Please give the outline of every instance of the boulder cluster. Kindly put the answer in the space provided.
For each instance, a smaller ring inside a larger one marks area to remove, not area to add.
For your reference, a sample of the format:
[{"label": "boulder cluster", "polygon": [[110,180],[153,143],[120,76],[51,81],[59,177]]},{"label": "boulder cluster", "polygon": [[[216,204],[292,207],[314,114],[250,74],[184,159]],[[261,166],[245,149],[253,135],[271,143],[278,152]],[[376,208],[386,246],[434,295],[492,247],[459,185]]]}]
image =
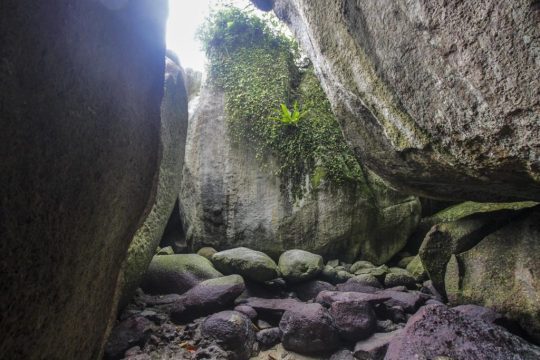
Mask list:
[{"label": "boulder cluster", "polygon": [[363,260],[350,264],[335,260],[326,261],[319,255],[296,249],[283,252],[277,262],[260,251],[240,247],[218,252],[211,248],[201,248],[197,254],[175,254],[169,249],[160,249],[153,259],[136,296],[121,314],[106,346],[105,358],[140,360],[159,358],[190,359],[392,359],[414,358],[415,354],[428,354],[433,358],[441,354],[450,354],[460,359],[489,359],[489,354],[517,356],[521,359],[537,359],[540,355],[540,348],[522,339],[519,326],[492,310],[476,305],[464,305],[450,308],[429,280],[418,256],[395,258],[392,264],[378,266]]}]

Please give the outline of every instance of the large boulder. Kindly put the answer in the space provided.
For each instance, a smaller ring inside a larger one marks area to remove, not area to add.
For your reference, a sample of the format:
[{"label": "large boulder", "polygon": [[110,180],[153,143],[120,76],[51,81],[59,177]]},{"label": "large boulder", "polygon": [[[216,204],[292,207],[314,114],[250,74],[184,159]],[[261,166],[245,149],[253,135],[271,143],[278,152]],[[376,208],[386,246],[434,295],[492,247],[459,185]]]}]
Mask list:
[{"label": "large boulder", "polygon": [[283,347],[288,350],[294,351],[303,354],[319,354],[331,351],[335,349],[339,346],[338,332],[330,315],[324,307],[316,303],[311,303],[285,312],[279,324],[279,327],[283,334],[282,339]]},{"label": "large boulder", "polygon": [[211,262],[204,257],[194,254],[177,254],[173,255],[158,255],[154,256],[142,280],[141,287],[146,293],[153,294],[169,294],[173,293],[182,294],[201,282],[205,280],[221,277],[223,275],[213,267]]},{"label": "large boulder", "polygon": [[407,242],[406,250],[417,253],[426,235],[433,226],[441,223],[452,222],[471,217],[483,217],[486,219],[493,219],[492,224],[496,224],[501,221],[502,225],[506,222],[512,219],[520,210],[535,206],[539,203],[530,201],[507,203],[482,203],[468,201],[456,204],[421,219],[417,227]]},{"label": "large boulder", "polygon": [[323,258],[319,255],[302,250],[286,250],[280,257],[278,263],[279,268],[282,275],[285,280],[292,283],[296,283],[312,279],[318,275],[322,270],[324,266]]},{"label": "large boulder", "polygon": [[540,358],[540,348],[529,343],[521,338],[510,333],[498,326],[474,317],[469,317],[440,305],[429,305],[424,307],[411,317],[402,332],[390,342],[385,360],[392,360],[446,357],[453,359],[467,360],[488,359],[516,359],[531,360]]},{"label": "large boulder", "polygon": [[457,254],[470,249],[477,244],[486,236],[507,224],[527,210],[538,204],[533,202],[507,203],[487,203],[483,204],[479,203],[465,202],[444,210],[423,221],[424,224],[429,223],[434,224],[424,238],[419,250],[419,256],[423,266],[436,288],[440,293],[444,294],[444,281],[446,266],[452,254]]},{"label": "large boulder", "polygon": [[274,261],[268,256],[261,252],[242,247],[223,251],[216,253],[212,256],[212,261],[216,267],[219,270],[226,274],[239,274],[248,279],[259,282],[263,282],[272,280],[278,277],[278,267]]},{"label": "large boulder", "polygon": [[451,199],[475,199],[481,201],[512,199],[540,200],[540,168],[538,160],[540,144],[538,114],[539,62],[530,52],[539,46],[538,10],[536,2],[504,2],[489,0],[478,2],[427,2],[385,1],[365,2],[338,0],[323,1],[291,0],[276,0],[273,8],[278,17],[287,23],[312,61],[341,125],[345,137],[365,164],[397,188],[413,193]]},{"label": "large boulder", "polygon": [[322,185],[308,188],[301,201],[296,201],[282,190],[287,185],[275,174],[281,166],[273,156],[268,156],[263,167],[246,141],[235,145],[229,135],[229,126],[225,114],[225,93],[211,84],[203,88],[198,109],[190,120],[181,195],[182,210],[186,235],[195,250],[203,246],[210,246],[220,249],[242,246],[261,251],[276,259],[285,251],[293,248],[305,250],[331,258],[339,258],[351,262],[359,256],[379,264],[386,262],[404,247],[408,238],[418,223],[421,208],[418,198],[397,193],[375,175],[367,172],[362,183],[346,182],[338,187]]},{"label": "large boulder", "polygon": [[445,280],[446,290],[450,301],[455,304],[462,304],[473,303],[487,306],[511,319],[518,321],[523,329],[535,340],[540,343],[540,262],[537,257],[540,252],[540,210],[536,210],[523,219],[512,223],[484,238],[479,244],[468,251],[456,255],[455,260],[449,264]]},{"label": "large boulder", "polygon": [[120,306],[127,304],[140,282],[162,237],[169,218],[173,210],[180,189],[188,122],[187,101],[187,96],[182,68],[166,57],[166,65],[164,91],[164,96],[161,107],[161,139],[162,149],[156,198],[148,217],[138,230],[129,248],[123,278],[124,284]]},{"label": "large boulder", "polygon": [[163,92],[165,41],[166,1],[135,0],[129,1],[71,1],[37,2],[29,0],[5,0],[0,6],[0,101],[1,105],[0,162],[0,306],[0,354],[19,359],[100,359],[101,348],[114,315],[118,293],[116,284],[130,241],[151,207],[155,193],[160,150],[160,108]]}]

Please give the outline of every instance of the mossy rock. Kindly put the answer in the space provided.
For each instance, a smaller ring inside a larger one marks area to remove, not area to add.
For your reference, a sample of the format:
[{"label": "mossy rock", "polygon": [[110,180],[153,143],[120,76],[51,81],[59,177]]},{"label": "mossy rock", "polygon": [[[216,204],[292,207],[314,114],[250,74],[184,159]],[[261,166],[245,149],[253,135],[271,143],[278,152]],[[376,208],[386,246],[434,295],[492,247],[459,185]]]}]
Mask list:
[{"label": "mossy rock", "polygon": [[154,294],[169,294],[174,293],[181,294],[185,292],[202,281],[223,276],[220,272],[215,269],[210,261],[203,257],[195,254],[177,254],[173,255],[166,255],[154,256],[143,278],[141,286],[145,293]]},{"label": "mossy rock", "polygon": [[506,203],[481,203],[469,201],[454,205],[436,213],[432,216],[421,219],[420,223],[408,241],[407,249],[416,253],[421,246],[424,239],[427,234],[434,225],[447,222],[452,222],[472,216],[480,216],[485,213],[508,213],[515,212],[536,206],[539,203],[530,201]]},{"label": "mossy rock", "polygon": [[[419,255],[423,265],[435,287],[441,294],[445,294],[444,278],[446,269],[446,265],[452,254],[458,254],[472,248],[484,238],[519,217],[528,212],[532,202],[501,204],[491,204],[465,203],[453,207],[455,211],[444,210],[446,215],[435,215],[439,219],[449,220],[466,214],[463,218],[434,225],[426,235],[419,251]],[[478,210],[481,212],[470,214],[472,209]],[[496,209],[490,213],[488,209]]]},{"label": "mossy rock", "polygon": [[174,253],[174,251],[172,247],[170,246],[166,246],[168,247],[161,248],[157,251],[156,255],[173,255]]},{"label": "mossy rock", "polygon": [[540,342],[540,262],[537,257],[540,252],[540,208],[509,224],[486,237],[477,245],[471,249],[455,256],[448,264],[445,275],[445,288],[450,302],[455,305],[472,303],[489,307],[509,318],[517,321],[533,340]]},{"label": "mossy rock", "polygon": [[413,257],[413,258],[408,264],[406,268],[407,271],[415,278],[416,282],[420,283],[427,279],[427,273],[422,263],[421,257],[417,255]]},{"label": "mossy rock", "polygon": [[384,283],[385,287],[389,288],[399,286],[405,286],[411,289],[415,288],[416,284],[416,280],[408,271],[404,270],[403,272],[390,272],[385,276]]},{"label": "mossy rock", "polygon": [[252,250],[244,247],[240,247],[215,253],[212,257],[212,261],[216,268],[226,274],[239,274],[248,279],[259,282],[264,282],[278,278],[278,267],[274,261],[267,255],[259,251]]},{"label": "mossy rock", "polygon": [[362,260],[360,260],[351,265],[350,270],[348,270],[352,273],[356,273],[356,271],[364,269],[370,269],[375,267],[376,266],[372,263],[368,261]]},{"label": "mossy rock", "polygon": [[309,280],[317,276],[324,268],[324,264],[322,256],[301,250],[296,249],[294,250],[289,250],[285,252],[280,256],[278,264],[279,268],[284,279],[289,282],[295,283]]},{"label": "mossy rock", "polygon": [[198,255],[202,256],[211,261],[214,254],[217,253],[217,249],[216,251],[213,247],[204,247],[200,249],[197,252]]},{"label": "mossy rock", "polygon": [[160,132],[161,152],[159,174],[157,181],[157,191],[155,199],[149,214],[134,236],[129,247],[124,271],[120,308],[124,307],[129,301],[140,283],[162,238],[168,221],[175,206],[181,184],[183,163],[187,132],[188,119],[187,96],[184,80],[184,74],[182,69],[170,59],[166,58],[166,66],[163,99],[161,105],[161,125]]}]

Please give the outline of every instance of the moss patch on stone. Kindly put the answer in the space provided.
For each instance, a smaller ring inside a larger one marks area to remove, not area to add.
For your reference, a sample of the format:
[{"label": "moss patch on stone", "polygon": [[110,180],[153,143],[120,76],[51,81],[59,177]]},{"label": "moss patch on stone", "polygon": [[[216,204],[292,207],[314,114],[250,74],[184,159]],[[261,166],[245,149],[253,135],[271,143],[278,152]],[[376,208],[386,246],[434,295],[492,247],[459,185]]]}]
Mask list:
[{"label": "moss patch on stone", "polygon": [[481,213],[492,212],[502,210],[519,210],[536,206],[540,203],[530,201],[523,202],[501,203],[488,203],[466,202],[455,205],[439,212],[430,218],[433,219],[433,223],[454,221],[476,213]]}]

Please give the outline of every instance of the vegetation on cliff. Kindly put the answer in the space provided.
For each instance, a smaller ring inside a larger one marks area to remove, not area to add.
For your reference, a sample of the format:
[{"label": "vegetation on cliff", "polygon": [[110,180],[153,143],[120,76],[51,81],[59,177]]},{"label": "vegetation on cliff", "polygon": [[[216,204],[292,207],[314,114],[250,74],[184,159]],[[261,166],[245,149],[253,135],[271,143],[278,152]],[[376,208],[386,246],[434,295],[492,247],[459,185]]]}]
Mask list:
[{"label": "vegetation on cliff", "polygon": [[[263,164],[268,154],[276,157],[280,165],[278,174],[296,197],[301,197],[307,186],[318,187],[323,178],[334,184],[342,184],[347,181],[364,183],[364,176],[360,166],[345,142],[338,124],[330,109],[330,105],[311,67],[301,57],[297,44],[282,31],[278,24],[269,18],[263,19],[248,12],[232,8],[224,8],[212,14],[201,29],[199,35],[210,62],[209,77],[211,83],[225,90],[227,116],[229,123],[230,134],[236,142],[249,142]],[[306,182],[306,175],[311,181]]]}]

